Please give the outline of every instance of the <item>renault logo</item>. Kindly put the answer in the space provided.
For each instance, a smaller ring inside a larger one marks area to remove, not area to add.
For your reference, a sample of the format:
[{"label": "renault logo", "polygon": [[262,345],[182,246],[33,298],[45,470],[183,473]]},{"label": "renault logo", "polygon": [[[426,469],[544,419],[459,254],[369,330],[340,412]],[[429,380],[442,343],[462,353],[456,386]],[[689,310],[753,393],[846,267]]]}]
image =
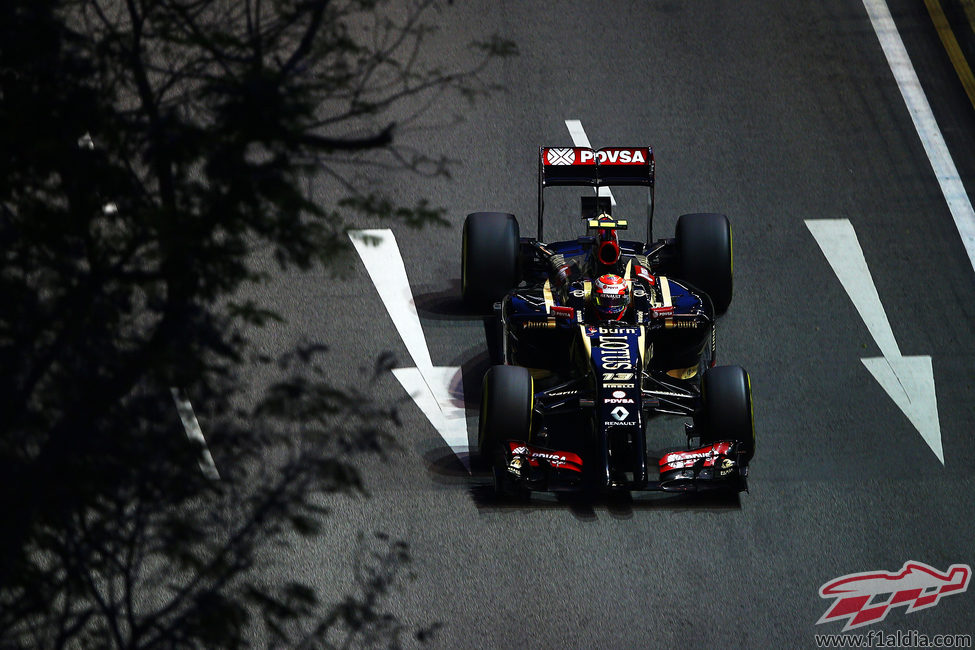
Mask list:
[{"label": "renault logo", "polygon": [[611,413],[611,414],[615,420],[620,421],[627,419],[629,412],[622,406],[617,406]]}]

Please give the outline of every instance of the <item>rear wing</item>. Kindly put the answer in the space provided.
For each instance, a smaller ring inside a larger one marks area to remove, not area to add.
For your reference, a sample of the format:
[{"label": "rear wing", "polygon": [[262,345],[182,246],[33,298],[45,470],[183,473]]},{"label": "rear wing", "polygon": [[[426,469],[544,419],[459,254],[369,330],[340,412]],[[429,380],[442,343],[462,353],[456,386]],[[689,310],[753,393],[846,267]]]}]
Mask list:
[{"label": "rear wing", "polygon": [[654,159],[651,147],[607,147],[596,150],[586,147],[539,147],[538,239],[543,240],[544,187],[553,186],[583,186],[592,187],[597,195],[599,187],[618,186],[644,186],[648,188],[647,216],[647,241],[652,240],[652,227],[654,184]]}]

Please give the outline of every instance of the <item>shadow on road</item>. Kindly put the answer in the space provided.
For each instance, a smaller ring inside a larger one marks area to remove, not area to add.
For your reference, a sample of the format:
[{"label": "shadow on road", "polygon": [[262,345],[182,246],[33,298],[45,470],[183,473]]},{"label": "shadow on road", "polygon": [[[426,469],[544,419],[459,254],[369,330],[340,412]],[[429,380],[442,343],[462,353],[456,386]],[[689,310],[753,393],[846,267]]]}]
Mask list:
[{"label": "shadow on road", "polygon": [[461,282],[459,278],[451,280],[450,287],[442,291],[414,295],[414,302],[418,315],[422,318],[437,320],[467,321],[476,320],[484,316],[472,312],[464,303],[461,296]]},{"label": "shadow on road", "polygon": [[[449,175],[450,159],[401,144],[399,134],[417,126],[437,98],[479,99],[499,90],[490,63],[518,52],[514,43],[494,34],[464,45],[465,57],[429,62],[427,37],[444,18],[438,2],[197,2],[120,3],[104,11],[96,3],[19,1],[0,4],[0,387],[0,647],[212,648],[400,645],[400,637],[429,641],[440,623],[415,631],[379,606],[410,559],[406,542],[379,533],[348,544],[353,560],[355,590],[317,589],[310,578],[272,567],[302,540],[332,534],[328,520],[334,500],[368,497],[357,461],[363,454],[384,459],[399,449],[389,429],[400,424],[397,410],[378,403],[375,383],[391,362],[388,354],[376,359],[374,374],[339,370],[324,341],[302,342],[278,355],[262,347],[258,330],[291,317],[266,305],[262,286],[279,275],[326,269],[340,271],[349,252],[348,230],[364,221],[409,226],[446,225],[446,210],[421,197],[403,206],[367,180],[370,170],[405,172],[424,178]],[[430,310],[460,319],[459,302],[447,295],[429,297]]]},{"label": "shadow on road", "polygon": [[552,509],[566,510],[582,521],[597,520],[599,511],[615,518],[629,519],[637,512],[670,511],[707,512],[741,511],[740,494],[715,492],[689,493],[642,492],[600,493],[593,491],[567,492],[534,492],[528,500],[499,497],[495,492],[490,469],[479,460],[474,452],[462,452],[457,455],[443,448],[435,448],[423,455],[427,470],[436,483],[467,488],[470,497],[479,510],[486,512]]},{"label": "shadow on road", "polygon": [[470,496],[479,509],[486,512],[564,509],[581,521],[595,521],[599,518],[598,513],[603,512],[614,518],[623,519],[632,518],[636,512],[664,511],[709,512],[740,511],[741,507],[740,497],[737,493],[725,494],[664,493],[654,492],[603,494],[588,492],[534,493],[529,500],[518,500],[502,498],[495,494],[493,485],[488,476],[475,476],[476,483],[469,488]]}]

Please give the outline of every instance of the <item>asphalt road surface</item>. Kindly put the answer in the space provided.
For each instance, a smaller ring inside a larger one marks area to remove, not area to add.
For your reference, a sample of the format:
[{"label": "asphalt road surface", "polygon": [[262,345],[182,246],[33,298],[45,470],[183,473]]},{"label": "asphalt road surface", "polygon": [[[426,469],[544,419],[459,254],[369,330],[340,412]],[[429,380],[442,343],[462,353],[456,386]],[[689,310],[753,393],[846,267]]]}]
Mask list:
[{"label": "asphalt road surface", "polygon": [[[338,597],[348,585],[346,543],[359,531],[382,530],[411,543],[416,577],[388,605],[412,624],[439,622],[438,647],[815,647],[815,633],[839,632],[843,623],[815,624],[834,601],[819,597],[820,585],[849,573],[898,570],[911,559],[944,571],[952,564],[975,565],[975,392],[975,272],[861,0],[654,2],[458,2],[442,14],[437,56],[464,57],[460,44],[496,31],[518,43],[521,54],[493,70],[506,91],[474,103],[444,98],[400,132],[401,143],[454,160],[452,178],[423,178],[402,172],[375,177],[379,188],[407,203],[423,196],[448,209],[450,228],[395,231],[434,366],[462,366],[469,427],[475,436],[480,374],[486,368],[484,323],[459,309],[461,225],[469,211],[500,210],[518,214],[524,233],[534,233],[537,146],[572,144],[564,120],[580,119],[594,146],[651,144],[657,158],[657,236],[671,236],[678,214],[711,210],[729,215],[735,234],[735,297],[718,330],[720,360],[745,366],[752,379],[757,446],[748,492],[731,502],[643,495],[618,500],[546,498],[515,507],[491,499],[487,477],[467,470],[390,372],[372,385],[383,404],[401,404],[400,448],[387,461],[364,464],[371,498],[341,503],[330,520],[332,531],[281,562],[281,572],[313,579],[324,592]],[[415,365],[357,256],[350,274],[339,279],[322,274],[280,276],[261,293],[290,320],[263,334],[270,350],[304,338],[328,341],[336,382],[369,376],[376,356],[390,350],[401,368]],[[860,360],[883,354],[806,225],[808,219],[848,219],[853,226],[901,354],[931,356],[944,464]],[[975,188],[975,116],[921,3],[891,0],[889,7],[966,187]],[[885,620],[857,632],[912,630],[927,634],[975,633],[975,588],[916,612],[893,607]],[[574,196],[560,217],[558,206],[548,213],[546,238],[573,238],[580,234]],[[653,422],[653,436],[678,445],[683,429],[679,419]],[[643,205],[621,201],[615,213],[642,215]],[[315,189],[328,201],[330,187],[325,184]]]}]

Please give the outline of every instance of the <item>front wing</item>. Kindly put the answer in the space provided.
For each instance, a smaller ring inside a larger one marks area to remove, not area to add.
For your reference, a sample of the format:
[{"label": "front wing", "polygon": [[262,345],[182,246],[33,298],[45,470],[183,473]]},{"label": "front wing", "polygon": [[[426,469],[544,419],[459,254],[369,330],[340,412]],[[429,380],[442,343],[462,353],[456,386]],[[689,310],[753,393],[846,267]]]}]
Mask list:
[{"label": "front wing", "polygon": [[[698,448],[665,453],[658,460],[659,479],[642,483],[622,483],[617,488],[629,491],[695,492],[716,490],[729,491],[747,490],[747,464],[741,463],[737,442],[721,441],[703,445]],[[574,452],[547,448],[517,440],[507,440],[503,445],[503,470],[508,478],[524,488],[535,491],[576,491],[586,487],[587,468],[583,457]]]}]

